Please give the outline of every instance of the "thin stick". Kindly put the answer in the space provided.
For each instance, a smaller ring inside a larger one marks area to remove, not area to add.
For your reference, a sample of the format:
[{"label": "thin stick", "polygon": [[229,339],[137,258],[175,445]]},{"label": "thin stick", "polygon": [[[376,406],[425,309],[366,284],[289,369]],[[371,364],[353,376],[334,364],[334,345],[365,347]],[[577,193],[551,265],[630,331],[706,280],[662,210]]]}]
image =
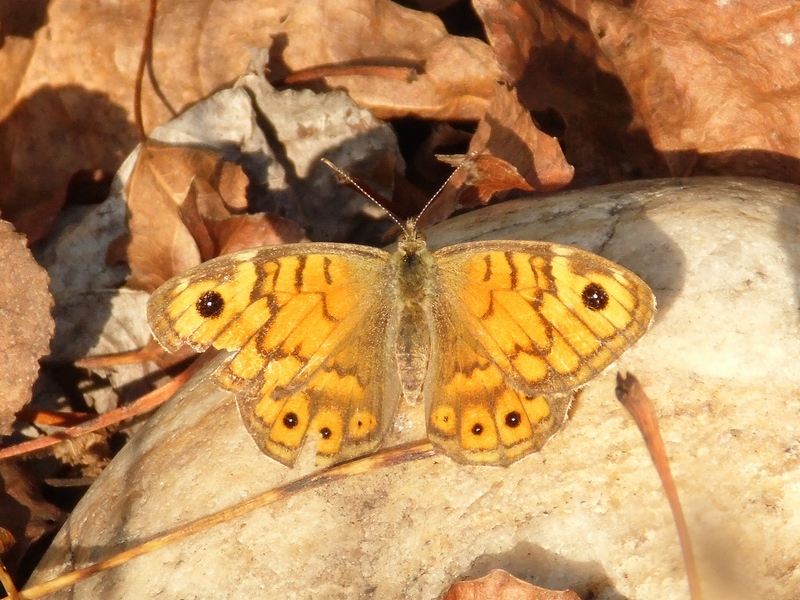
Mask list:
[{"label": "thin stick", "polygon": [[98,355],[85,357],[74,362],[75,366],[86,369],[92,370],[106,368],[123,365],[138,364],[149,361],[153,361],[166,353],[152,338],[145,347],[136,350],[111,354]]},{"label": "thin stick", "polygon": [[422,71],[421,67],[371,65],[348,65],[344,66],[334,65],[313,67],[289,73],[282,81],[274,81],[273,84],[292,85],[314,81],[327,77],[344,76],[350,75],[375,77],[410,82],[417,78]]},{"label": "thin stick", "polygon": [[157,9],[157,0],[150,0],[148,16],[143,44],[139,62],[135,81],[134,98],[134,118],[140,141],[146,140],[147,135],[144,129],[141,104],[142,84],[146,65],[152,51],[152,46],[154,31],[154,25]]},{"label": "thin stick", "polygon": [[0,449],[0,461],[6,459],[44,449],[55,445],[65,440],[72,439],[104,428],[155,409],[171,397],[200,367],[197,360],[191,366],[166,384],[148,393],[131,403],[120,407],[91,420],[66,429],[56,434],[41,437],[6,448]]},{"label": "thin stick", "polygon": [[[362,458],[329,467],[260,494],[251,499],[194,521],[142,544],[106,559],[39,585],[19,592],[19,600],[33,600],[77,584],[101,572],[115,567],[138,557],[247,514],[257,509],[287,498],[302,491],[316,488],[333,481],[396,465],[423,459],[434,455],[435,451],[429,442],[425,441],[407,445],[394,447]],[[2,600],[13,600],[9,597]]]},{"label": "thin stick", "polygon": [[669,462],[658,426],[657,419],[652,403],[636,377],[629,373],[625,376],[618,372],[616,394],[618,399],[633,417],[641,433],[659,475],[673,515],[683,555],[691,600],[702,600],[702,593],[693,550],[676,485],[672,476]]}]

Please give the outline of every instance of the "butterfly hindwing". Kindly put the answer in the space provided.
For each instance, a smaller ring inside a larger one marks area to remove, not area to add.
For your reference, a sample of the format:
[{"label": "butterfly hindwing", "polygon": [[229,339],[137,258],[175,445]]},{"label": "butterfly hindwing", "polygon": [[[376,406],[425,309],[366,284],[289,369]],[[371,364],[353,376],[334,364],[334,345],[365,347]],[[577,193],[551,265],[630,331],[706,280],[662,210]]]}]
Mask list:
[{"label": "butterfly hindwing", "polygon": [[352,322],[344,326],[333,347],[323,351],[319,366],[305,370],[296,356],[290,354],[269,362],[257,380],[260,387],[248,393],[237,395],[237,400],[244,423],[253,438],[265,453],[288,465],[292,465],[305,437],[316,439],[317,464],[324,465],[368,454],[379,445],[392,421],[400,394],[399,378],[395,364],[387,360],[390,336],[385,335],[390,325],[386,311],[368,309],[353,315]]},{"label": "butterfly hindwing", "polygon": [[434,309],[438,314],[437,321],[442,325],[434,342],[425,387],[428,439],[448,455],[459,462],[478,464],[506,465],[531,452],[538,451],[562,425],[572,398],[571,392],[529,394],[514,385],[475,336],[446,304],[440,302]]}]

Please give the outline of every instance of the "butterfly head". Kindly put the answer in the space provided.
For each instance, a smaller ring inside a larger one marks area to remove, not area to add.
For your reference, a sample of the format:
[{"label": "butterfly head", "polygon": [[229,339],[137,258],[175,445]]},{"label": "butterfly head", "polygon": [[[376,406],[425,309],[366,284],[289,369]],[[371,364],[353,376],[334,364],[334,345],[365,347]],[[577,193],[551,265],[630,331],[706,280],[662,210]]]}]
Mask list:
[{"label": "butterfly head", "polygon": [[415,255],[420,253],[426,246],[425,237],[417,230],[416,219],[408,219],[402,227],[402,234],[398,242],[398,246],[401,253],[407,255]]}]

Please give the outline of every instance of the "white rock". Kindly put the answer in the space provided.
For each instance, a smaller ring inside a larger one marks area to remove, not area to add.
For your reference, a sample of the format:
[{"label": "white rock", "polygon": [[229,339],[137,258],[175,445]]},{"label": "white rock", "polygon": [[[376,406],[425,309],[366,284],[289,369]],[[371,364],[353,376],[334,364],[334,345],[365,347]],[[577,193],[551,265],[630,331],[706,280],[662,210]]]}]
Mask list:
[{"label": "white rock", "polygon": [[[653,329],[620,361],[619,369],[635,371],[654,401],[697,552],[706,598],[800,598],[800,334],[798,306],[800,267],[800,187],[758,180],[696,179],[630,183],[502,204],[449,221],[428,235],[432,246],[480,238],[530,238],[572,243],[612,258],[642,276],[657,294],[659,309]],[[481,576],[498,566],[536,585],[595,593],[597,598],[685,599],[689,595],[671,514],[639,432],[614,397],[614,368],[586,387],[565,426],[544,449],[507,468],[466,467],[438,457],[360,475],[309,490],[99,575],[54,598],[323,598],[436,599],[457,579]],[[96,561],[300,476],[260,454],[247,434],[229,397],[203,384],[163,408],[113,462],[75,510],[31,580],[36,583]],[[412,413],[398,439],[419,436],[419,419]]]}]

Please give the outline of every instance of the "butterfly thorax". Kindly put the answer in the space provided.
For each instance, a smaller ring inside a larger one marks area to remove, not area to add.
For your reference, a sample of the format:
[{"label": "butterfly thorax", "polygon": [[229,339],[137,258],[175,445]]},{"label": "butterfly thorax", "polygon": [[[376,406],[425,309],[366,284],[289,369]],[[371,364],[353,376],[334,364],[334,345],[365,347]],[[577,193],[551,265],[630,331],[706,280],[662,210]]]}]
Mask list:
[{"label": "butterfly thorax", "polygon": [[398,243],[398,249],[392,256],[390,261],[393,267],[397,312],[396,317],[397,335],[396,354],[399,373],[403,388],[403,395],[410,401],[414,401],[420,395],[429,357],[431,336],[431,301],[437,291],[432,288],[439,279],[435,262],[431,253],[427,248],[424,238],[417,230],[413,220],[409,220],[403,235]]},{"label": "butterfly thorax", "polygon": [[[418,232],[414,220],[409,220],[406,225],[402,236],[398,243],[398,249],[390,259],[394,272],[397,296],[405,311],[418,311],[429,312],[431,301],[436,299],[438,291],[438,284],[441,280],[439,268],[432,254],[428,249],[423,235]],[[416,321],[421,324],[427,320]]]}]

